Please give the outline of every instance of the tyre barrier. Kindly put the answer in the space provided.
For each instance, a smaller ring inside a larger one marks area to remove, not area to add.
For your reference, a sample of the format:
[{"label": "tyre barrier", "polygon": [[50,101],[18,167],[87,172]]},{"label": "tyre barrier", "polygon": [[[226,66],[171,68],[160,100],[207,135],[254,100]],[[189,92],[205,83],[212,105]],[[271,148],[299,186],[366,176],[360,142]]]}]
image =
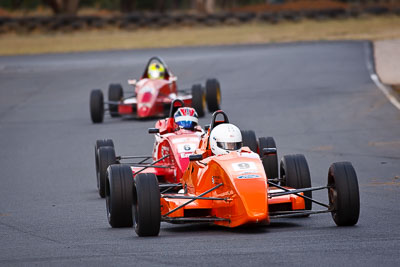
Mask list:
[{"label": "tyre barrier", "polygon": [[127,30],[134,30],[145,27],[155,27],[155,28],[172,26],[215,26],[223,24],[228,25],[235,25],[257,21],[266,23],[275,24],[284,21],[289,21],[296,22],[305,18],[316,20],[348,18],[349,17],[357,17],[363,14],[376,15],[383,15],[392,14],[400,16],[400,7],[390,9],[384,6],[370,6],[362,9],[358,8],[349,8],[351,9],[338,8],[315,10],[317,9],[310,10],[271,12],[253,13],[255,12],[224,12],[206,15],[186,14],[138,13],[139,12],[117,16],[108,17],[91,15],[77,16],[54,16],[44,17],[40,16],[22,17],[0,17],[0,33],[15,32],[22,32],[43,31],[47,32],[58,31],[72,31],[97,29],[101,29],[111,27]]}]

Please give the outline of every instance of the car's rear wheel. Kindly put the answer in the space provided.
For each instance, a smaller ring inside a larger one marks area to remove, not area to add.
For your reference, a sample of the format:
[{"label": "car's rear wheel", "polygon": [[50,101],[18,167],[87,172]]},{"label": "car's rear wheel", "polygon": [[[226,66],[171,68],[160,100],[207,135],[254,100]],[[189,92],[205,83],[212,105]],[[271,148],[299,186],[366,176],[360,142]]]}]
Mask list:
[{"label": "car's rear wheel", "polygon": [[331,213],[333,219],[338,226],[350,226],[355,225],[358,221],[360,209],[359,190],[357,176],[355,170],[350,162],[338,162],[332,164],[329,169],[328,178],[328,192],[330,208],[334,210]]},{"label": "car's rear wheel", "polygon": [[91,118],[93,123],[99,123],[103,122],[104,114],[104,100],[102,91],[98,89],[96,89],[91,91],[90,98],[90,112]]},{"label": "car's rear wheel", "polygon": [[262,137],[260,138],[259,139],[259,152],[260,156],[262,159],[263,166],[268,179],[278,178],[279,177],[278,170],[278,158],[277,154],[273,155],[269,155],[265,157],[263,157],[263,149],[266,148],[275,148],[276,150],[276,145],[275,141],[273,137]]},{"label": "car's rear wheel", "polygon": [[132,199],[133,195],[133,175],[130,166],[126,165],[112,165],[107,169],[106,182],[105,193],[106,201],[107,217],[110,225],[114,228],[119,227],[132,227],[133,223],[132,212],[132,207],[133,203]]},{"label": "car's rear wheel", "polygon": [[204,92],[202,87],[200,84],[196,84],[194,85],[193,85],[191,90],[192,94],[192,106],[196,111],[199,117],[204,117],[205,113],[206,100]]},{"label": "car's rear wheel", "polygon": [[112,140],[110,139],[99,139],[101,140],[97,140],[94,148],[95,152],[95,157],[96,173],[97,187],[99,190],[99,176],[97,175],[99,172],[99,151],[98,151],[100,147],[105,147],[109,146],[114,148],[114,144]]},{"label": "car's rear wheel", "polygon": [[160,195],[159,187],[157,177],[154,173],[142,173],[137,175],[134,180],[133,200],[133,204],[134,224],[135,230],[138,236],[156,236],[159,234],[161,218]]},{"label": "car's rear wheel", "polygon": [[206,94],[207,106],[209,111],[212,112],[216,111],[220,109],[221,97],[220,84],[218,80],[216,79],[208,79],[206,82]]},{"label": "car's rear wheel", "polygon": [[[117,102],[121,100],[123,97],[123,89],[121,85],[119,84],[111,84],[109,85],[108,94],[108,100],[113,102]],[[118,112],[118,105],[114,104],[109,104],[109,110],[111,117],[119,117],[120,115]]]},{"label": "car's rear wheel", "polygon": [[107,170],[108,166],[118,163],[116,161],[115,151],[113,147],[108,146],[106,147],[100,147],[98,150],[98,169],[97,173],[98,185],[98,190],[100,197],[104,198],[105,196],[105,186]]},{"label": "car's rear wheel", "polygon": [[[306,188],[311,187],[311,179],[308,164],[304,155],[300,154],[296,154],[294,155],[285,155],[281,160],[280,167],[280,171],[281,185],[297,189]],[[312,201],[304,199],[305,203],[305,210],[312,210]],[[309,192],[304,192],[304,196],[312,198],[312,191],[307,191]]]},{"label": "car's rear wheel", "polygon": [[245,146],[249,147],[252,152],[257,153],[258,153],[258,147],[256,135],[254,131],[252,130],[241,130],[243,146]]}]

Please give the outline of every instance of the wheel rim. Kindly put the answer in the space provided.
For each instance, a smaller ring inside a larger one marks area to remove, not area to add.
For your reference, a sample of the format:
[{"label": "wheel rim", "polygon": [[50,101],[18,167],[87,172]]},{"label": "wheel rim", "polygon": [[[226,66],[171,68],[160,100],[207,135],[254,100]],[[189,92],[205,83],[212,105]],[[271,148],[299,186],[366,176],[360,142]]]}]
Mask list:
[{"label": "wheel rim", "polygon": [[221,100],[220,89],[221,88],[217,87],[217,95],[216,96],[218,105],[219,105]]},{"label": "wheel rim", "polygon": [[206,106],[206,96],[203,92],[202,97],[202,109],[204,110]]},{"label": "wheel rim", "polygon": [[337,209],[337,192],[334,188],[330,187],[332,188],[329,188],[329,194],[328,192],[330,208],[335,212]]}]

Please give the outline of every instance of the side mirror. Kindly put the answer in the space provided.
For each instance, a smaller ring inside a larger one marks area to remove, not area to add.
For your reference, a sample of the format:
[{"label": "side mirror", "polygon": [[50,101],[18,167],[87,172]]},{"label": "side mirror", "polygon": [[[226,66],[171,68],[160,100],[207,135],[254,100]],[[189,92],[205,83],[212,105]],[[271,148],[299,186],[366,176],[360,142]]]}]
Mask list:
[{"label": "side mirror", "polygon": [[202,160],[203,158],[202,154],[191,154],[193,155],[189,155],[189,160],[191,161],[195,161]]},{"label": "side mirror", "polygon": [[148,131],[149,134],[155,134],[159,133],[159,129],[157,128],[149,128]]},{"label": "side mirror", "polygon": [[135,79],[131,80],[128,80],[128,84],[131,85],[135,86],[137,82],[137,80]]},{"label": "side mirror", "polygon": [[277,149],[275,148],[263,148],[262,153],[263,151],[263,156],[265,156],[276,155],[277,153]]}]

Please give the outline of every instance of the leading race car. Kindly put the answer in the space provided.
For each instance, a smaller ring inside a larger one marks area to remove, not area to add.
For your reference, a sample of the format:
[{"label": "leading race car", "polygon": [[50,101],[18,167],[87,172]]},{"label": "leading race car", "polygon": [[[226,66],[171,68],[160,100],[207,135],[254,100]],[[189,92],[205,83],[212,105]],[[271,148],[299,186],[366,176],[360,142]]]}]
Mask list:
[{"label": "leading race car", "polygon": [[[339,226],[355,225],[358,221],[360,205],[357,176],[350,162],[334,162],[329,169],[327,186],[311,187],[310,171],[304,155],[286,155],[280,160],[280,177],[267,177],[261,157],[246,147],[242,147],[242,137],[239,129],[231,124],[223,111],[218,111],[213,114],[211,126],[200,142],[195,154],[189,156],[190,163],[182,177],[180,191],[168,193],[160,190],[156,175],[149,173],[137,174],[133,180],[127,165],[111,165],[107,171],[111,185],[121,185],[109,189],[119,193],[109,199],[109,206],[119,212],[110,211],[110,216],[117,221],[121,222],[133,220],[136,233],[140,236],[155,236],[159,234],[161,221],[173,223],[184,223],[207,222],[226,227],[235,227],[251,224],[269,224],[271,219],[289,217],[301,217],[319,213],[331,213],[334,221]],[[328,189],[329,203],[325,204],[312,198],[312,191]],[[276,156],[276,148],[258,147],[265,157]],[[312,203],[322,206],[324,210],[312,210]],[[224,119],[217,122],[216,117],[220,114]],[[268,166],[273,169],[278,166]]]},{"label": "leading race car", "polygon": [[124,97],[123,87],[119,84],[110,84],[108,91],[108,101],[104,101],[103,92],[99,89],[92,90],[90,96],[90,114],[93,123],[99,123],[103,122],[105,112],[109,113],[111,117],[118,117],[122,116],[141,119],[139,118],[163,117],[167,116],[171,102],[175,99],[179,99],[183,101],[187,107],[194,107],[200,117],[204,117],[206,104],[210,112],[214,112],[220,108],[221,98],[220,84],[217,79],[207,79],[205,86],[205,91],[200,84],[194,84],[190,90],[178,90],[176,81],[177,77],[173,75],[163,60],[158,57],[152,57],[149,60],[139,81],[133,80],[127,82],[135,88],[133,94]]},{"label": "leading race car", "polygon": [[[185,107],[184,101],[178,99],[171,102],[169,116],[165,119],[157,121],[154,128],[149,128],[149,133],[155,134],[155,139],[152,156],[116,156],[113,142],[111,139],[101,140],[97,140],[95,147],[96,175],[99,194],[102,198],[109,197],[111,192],[107,189],[110,185],[107,176],[107,169],[110,165],[125,162],[124,164],[129,164],[131,169],[130,175],[133,177],[139,173],[150,173],[155,175],[160,184],[165,184],[169,187],[175,183],[179,182],[189,163],[189,157],[194,151],[197,148],[204,131],[198,124],[198,116],[196,111],[192,108]],[[128,160],[137,160],[137,162],[126,162]],[[152,163],[147,162],[152,159]]]}]

